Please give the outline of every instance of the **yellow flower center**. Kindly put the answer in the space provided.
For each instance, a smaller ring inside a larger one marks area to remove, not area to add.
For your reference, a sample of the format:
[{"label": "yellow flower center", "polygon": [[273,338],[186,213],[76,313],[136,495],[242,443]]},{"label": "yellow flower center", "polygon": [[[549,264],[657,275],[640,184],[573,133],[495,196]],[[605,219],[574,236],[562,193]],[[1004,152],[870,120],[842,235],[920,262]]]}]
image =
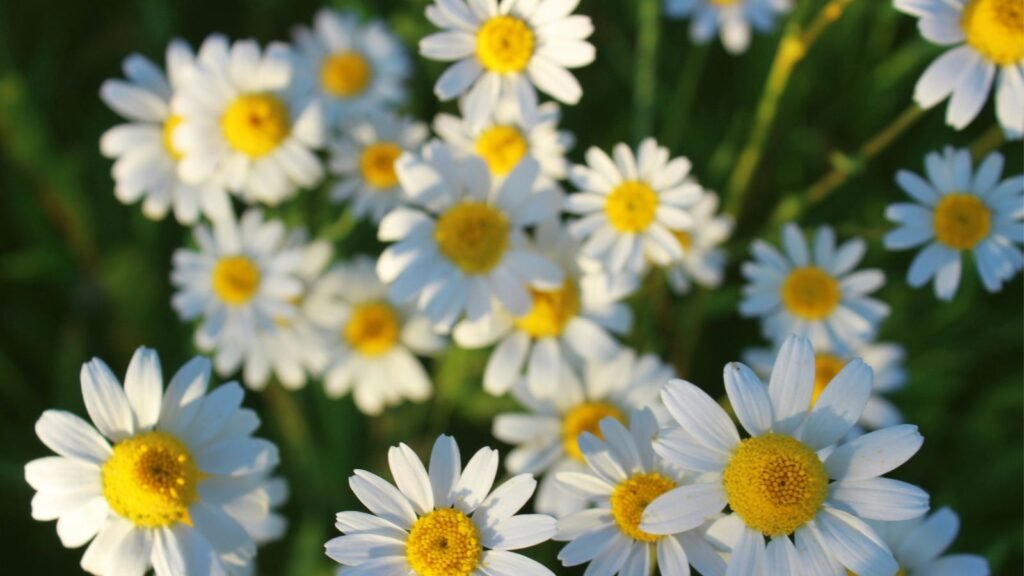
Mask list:
[{"label": "yellow flower center", "polygon": [[220,259],[214,267],[211,279],[213,291],[224,303],[231,305],[242,305],[251,300],[258,290],[261,278],[261,273],[257,265],[247,257],[241,256],[233,256]]},{"label": "yellow flower center", "polygon": [[495,267],[500,261],[508,246],[510,229],[509,222],[503,213],[487,204],[471,201],[465,201],[450,208],[438,218],[435,230],[435,239],[442,253],[465,273],[474,275],[485,274]]},{"label": "yellow flower center", "polygon": [[363,152],[360,159],[360,168],[364,181],[375,189],[386,189],[394,187],[398,183],[398,179],[395,168],[395,162],[403,153],[402,148],[393,142],[381,142],[368,146]]},{"label": "yellow flower center", "polygon": [[774,434],[745,439],[733,454],[723,473],[723,484],[730,508],[743,519],[746,525],[769,536],[787,535],[813,518],[826,498],[828,487],[828,477],[824,466],[813,450],[789,436]]},{"label": "yellow flower center", "polygon": [[721,7],[728,6],[735,4],[742,0],[708,0],[713,5]]},{"label": "yellow flower center", "polygon": [[580,462],[584,461],[583,453],[579,447],[578,438],[584,432],[589,432],[600,438],[604,438],[598,426],[602,420],[608,417],[613,418],[625,424],[625,417],[622,411],[610,404],[601,402],[591,402],[578,405],[564,414],[562,428],[563,446],[567,455]]},{"label": "yellow flower center", "polygon": [[223,133],[229,145],[239,152],[254,158],[261,157],[272,151],[286,138],[290,131],[290,123],[288,111],[285,105],[278,97],[271,94],[248,94],[237,97],[228,107],[221,119]]},{"label": "yellow flower center", "polygon": [[990,209],[976,196],[969,194],[951,194],[946,196],[939,202],[934,211],[933,222],[936,238],[941,243],[955,250],[971,250],[989,235],[992,216]]},{"label": "yellow flower center", "polygon": [[812,408],[826,387],[845,366],[847,362],[845,359],[831,354],[817,354],[815,360],[815,383],[811,401]]},{"label": "yellow flower center", "polygon": [[413,572],[419,576],[467,576],[478,568],[483,549],[476,526],[464,513],[455,509],[439,509],[419,518],[411,528],[406,544],[406,557]]},{"label": "yellow flower center", "polygon": [[567,278],[561,289],[552,291],[530,290],[533,302],[533,307],[527,315],[517,318],[514,323],[519,329],[535,338],[555,337],[561,334],[569,321],[577,315],[580,307],[580,301],[578,290],[572,280]]},{"label": "yellow flower center", "polygon": [[173,141],[173,135],[174,131],[183,121],[182,117],[176,115],[172,115],[164,122],[162,130],[163,144],[167,152],[175,161],[179,161],[183,156],[182,152],[175,147]]},{"label": "yellow flower center", "polygon": [[377,356],[385,353],[392,349],[399,337],[401,327],[399,317],[394,308],[389,304],[381,302],[374,302],[361,305],[354,310],[343,331],[345,340],[360,353],[365,356]]},{"label": "yellow flower center", "polygon": [[486,70],[500,74],[521,72],[526,68],[532,57],[535,46],[535,34],[524,20],[510,16],[497,16],[487,21],[480,27],[477,37],[477,55],[481,64]]},{"label": "yellow flower center", "polygon": [[643,231],[654,221],[659,202],[658,196],[648,184],[638,181],[626,181],[621,184],[610,193],[606,199],[605,210],[610,222],[615,229],[624,233],[635,233]]},{"label": "yellow flower center", "polygon": [[815,321],[828,317],[840,303],[842,294],[837,280],[820,268],[811,266],[794,269],[784,281],[781,288],[781,299],[784,306],[791,314],[805,320]]},{"label": "yellow flower center", "polygon": [[612,513],[617,525],[623,533],[635,540],[648,543],[657,542],[662,536],[650,534],[639,529],[639,525],[644,511],[649,504],[663,494],[677,487],[675,482],[659,473],[637,473],[619,484],[612,493],[610,500]]},{"label": "yellow flower center", "polygon": [[1010,65],[1024,60],[1024,4],[1019,0],[971,0],[964,9],[961,24],[968,44],[990,61],[1000,66]]},{"label": "yellow flower center", "polygon": [[101,473],[104,497],[115,512],[138,526],[148,528],[164,527],[177,522],[192,525],[188,509],[197,496],[197,485],[202,476],[186,446],[176,438],[163,432],[153,431],[144,433],[117,443],[110,458],[104,463]]},{"label": "yellow flower center", "polygon": [[682,249],[684,253],[689,251],[693,245],[693,239],[691,235],[686,231],[679,230],[677,231],[672,231],[671,233],[675,238]]},{"label": "yellow flower center", "polygon": [[349,51],[334,54],[325,59],[320,72],[323,89],[328,93],[339,98],[348,98],[362,93],[370,82],[374,73],[369,62],[360,53]]},{"label": "yellow flower center", "polygon": [[490,128],[481,133],[476,142],[475,147],[476,151],[487,163],[492,173],[501,176],[506,175],[513,170],[528,152],[528,142],[517,128],[510,126],[498,125]]}]

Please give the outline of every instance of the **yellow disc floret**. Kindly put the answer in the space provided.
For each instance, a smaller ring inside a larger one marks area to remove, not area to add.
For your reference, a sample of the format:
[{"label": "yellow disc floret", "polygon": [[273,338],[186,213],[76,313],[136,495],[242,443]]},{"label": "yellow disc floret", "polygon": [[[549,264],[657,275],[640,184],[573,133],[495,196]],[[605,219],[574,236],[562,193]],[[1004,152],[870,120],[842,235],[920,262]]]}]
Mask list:
[{"label": "yellow disc floret", "polygon": [[487,21],[480,27],[477,37],[477,56],[484,69],[499,74],[522,72],[528,65],[533,55],[536,41],[534,32],[524,20],[511,16],[497,16]]},{"label": "yellow disc floret", "polygon": [[567,278],[561,289],[550,291],[542,291],[530,288],[533,304],[530,312],[526,315],[516,319],[515,324],[518,328],[535,338],[542,338],[560,336],[568,322],[576,316],[580,307],[580,299],[577,287],[573,281]]},{"label": "yellow disc floret", "polygon": [[357,52],[347,51],[334,54],[325,59],[321,68],[321,83],[324,91],[336,97],[347,98],[360,94],[365,91],[373,76],[373,70],[367,59]]},{"label": "yellow disc floret", "polygon": [[605,211],[612,226],[617,230],[624,233],[635,233],[645,231],[654,220],[659,203],[658,196],[650,186],[642,181],[624,181],[607,196],[605,207]]},{"label": "yellow disc floret", "polygon": [[739,2],[741,0],[708,0],[713,5],[721,7],[733,5]]},{"label": "yellow disc floret", "polygon": [[836,279],[820,268],[812,266],[793,269],[781,286],[781,300],[787,311],[796,316],[805,320],[815,321],[824,319],[830,315],[840,303],[842,294],[839,283]]},{"label": "yellow disc floret", "polygon": [[213,269],[211,277],[213,292],[225,303],[231,305],[242,305],[250,301],[255,295],[259,289],[261,274],[259,267],[250,259],[244,256],[229,256],[219,260]]},{"label": "yellow disc floret", "polygon": [[520,131],[513,126],[497,125],[483,131],[476,140],[475,147],[476,152],[486,161],[492,173],[501,176],[507,175],[517,166],[527,153],[529,144]]},{"label": "yellow disc floret", "polygon": [[360,158],[360,169],[364,181],[372,187],[378,190],[392,188],[398,184],[398,179],[394,164],[403,152],[402,148],[393,142],[381,142],[369,146],[364,149]]},{"label": "yellow disc floret", "polygon": [[934,210],[933,223],[936,239],[941,243],[955,250],[969,250],[975,247],[988,236],[991,228],[992,212],[978,196],[969,194],[951,194],[942,198]]},{"label": "yellow disc floret", "polygon": [[508,220],[502,212],[486,204],[472,201],[466,201],[455,205],[438,218],[435,230],[435,239],[442,254],[467,274],[477,275],[489,273],[501,260],[509,244],[510,226]]},{"label": "yellow disc floret", "polygon": [[237,97],[228,107],[221,118],[222,129],[226,140],[232,148],[250,157],[255,158],[263,156],[274,150],[290,133],[290,121],[287,107],[277,96],[270,94],[248,94]]},{"label": "yellow disc floret", "polygon": [[377,356],[390,351],[398,340],[401,327],[398,312],[389,304],[381,302],[372,302],[358,306],[353,312],[345,326],[343,332],[345,340],[360,353],[365,356]]},{"label": "yellow disc floret", "polygon": [[1019,0],[971,0],[963,10],[961,24],[967,43],[988,60],[997,65],[1002,66],[1014,64],[1024,60],[1024,3]]},{"label": "yellow disc floret", "polygon": [[197,485],[202,475],[186,446],[177,438],[162,432],[152,431],[121,441],[114,446],[112,455],[103,465],[101,474],[104,496],[111,509],[137,526],[148,528],[164,527],[178,522],[191,524],[188,509],[197,496]]},{"label": "yellow disc floret", "polygon": [[693,246],[693,237],[689,232],[682,230],[670,231],[682,249],[684,253],[688,252]]},{"label": "yellow disc floret", "polygon": [[776,434],[745,439],[733,454],[724,471],[723,483],[729,506],[750,527],[768,536],[788,535],[813,518],[826,498],[828,487],[828,477],[824,466],[813,450],[791,437]]},{"label": "yellow disc floret", "polygon": [[625,424],[625,417],[622,411],[612,404],[601,402],[589,402],[577,406],[565,413],[563,417],[562,430],[563,446],[567,455],[576,460],[582,462],[584,458],[578,442],[579,435],[585,432],[589,432],[600,438],[603,438],[599,425],[601,421],[608,417],[613,418]]},{"label": "yellow disc floret", "polygon": [[658,541],[662,536],[651,534],[639,529],[639,525],[644,511],[649,504],[663,494],[677,487],[676,482],[657,472],[636,474],[619,484],[613,492],[610,498],[611,509],[614,520],[622,532],[633,539],[641,542],[652,543]]},{"label": "yellow disc floret", "polygon": [[820,396],[827,386],[845,366],[847,361],[841,357],[825,353],[815,355],[815,383],[810,406],[814,406]]},{"label": "yellow disc floret", "polygon": [[177,115],[172,115],[164,122],[162,130],[162,139],[164,147],[168,154],[176,161],[180,160],[183,155],[181,151],[174,146],[173,139],[174,130],[183,122],[183,118]]},{"label": "yellow disc floret", "polygon": [[482,546],[476,526],[465,514],[456,509],[442,509],[433,511],[417,520],[411,528],[406,544],[406,555],[410,566],[417,576],[467,576],[479,567],[482,551]]}]

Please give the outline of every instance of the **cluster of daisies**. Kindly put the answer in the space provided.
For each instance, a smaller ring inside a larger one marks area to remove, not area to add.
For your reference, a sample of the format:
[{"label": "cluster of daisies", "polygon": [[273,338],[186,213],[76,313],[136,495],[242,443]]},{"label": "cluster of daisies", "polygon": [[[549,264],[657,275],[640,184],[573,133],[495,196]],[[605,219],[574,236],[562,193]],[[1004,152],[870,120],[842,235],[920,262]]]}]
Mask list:
[{"label": "cluster of daisies", "polygon": [[[641,354],[626,343],[634,320],[629,301],[649,274],[661,274],[676,295],[722,284],[732,223],[690,164],[653,140],[586,150],[583,165],[567,160],[575,138],[560,126],[560,105],[576,104],[584,92],[571,71],[595,60],[591,19],[575,13],[579,0],[434,0],[425,15],[439,30],[419,41],[422,57],[451,63],[434,86],[440,101],[456,100],[458,114],[439,114],[429,126],[400,112],[412,66],[403,45],[384,24],[324,9],[287,44],[208,37],[196,51],[180,40],[169,44],[164,68],[137,54],[124,61],[125,78],[104,83],[100,97],[127,121],[103,134],[100,150],[114,160],[115,197],[157,220],[169,214],[193,229],[194,243],[173,254],[173,310],[195,326],[195,346],[204,354],[178,370],[165,390],[157,353],[140,348],[121,382],[100,359],[82,367],[82,392],[92,425],[64,411],[47,411],[37,423],[38,436],[56,455],[27,465],[34,518],[53,521],[64,546],[87,547],[81,566],[93,574],[252,574],[257,544],[281,537],[287,526],[275,510],[287,497],[274,444],[253,436],[260,423],[235,382],[209,390],[211,370],[257,391],[274,382],[292,391],[319,379],[330,397],[349,396],[367,416],[432,396],[432,381],[423,359],[452,347],[491,350],[480,383],[489,395],[512,395],[523,409],[496,416],[492,435],[515,448],[503,460],[510,477],[495,489],[499,452],[484,447],[464,465],[454,438],[438,437],[426,466],[408,445],[393,446],[387,455],[393,481],[357,470],[349,486],[370,512],[341,512],[326,551],[346,575],[517,576],[553,573],[517,551],[550,540],[565,542],[558,560],[597,575],[754,575],[988,574],[980,556],[941,556],[958,532],[957,516],[946,508],[927,517],[929,497],[922,489],[884,476],[914,456],[924,440],[883,395],[904,384],[903,349],[875,339],[890,309],[872,295],[886,283],[881,271],[857,269],[868,247],[859,237],[841,242],[827,225],[809,241],[794,222],[783,227],[781,251],[761,239],[752,243],[740,315],[759,317],[768,346],[723,369],[730,412],[654,354]],[[962,252],[972,252],[984,286],[993,292],[1024,270],[1024,175],[1004,179],[998,152],[974,168],[969,151],[949,149],[925,158],[926,178],[900,171],[896,182],[917,202],[890,206],[885,215],[899,224],[884,240],[891,250],[926,245],[909,268],[912,287],[933,281],[939,298],[951,299],[959,284]],[[966,42],[939,66],[945,75],[989,81],[1000,65],[999,116],[1008,133],[1021,128],[1021,10],[1004,0],[896,0],[897,7],[920,16],[926,37],[947,44]],[[692,16],[695,40],[720,32],[729,51],[744,51],[752,29],[767,30],[790,3],[777,0],[666,0],[667,13]],[[330,220],[366,222],[385,249],[339,260],[330,234],[297,226],[294,197],[314,194],[340,206]],[[938,87],[937,71],[923,78],[931,104],[952,91],[951,124],[974,118],[987,95]]]}]

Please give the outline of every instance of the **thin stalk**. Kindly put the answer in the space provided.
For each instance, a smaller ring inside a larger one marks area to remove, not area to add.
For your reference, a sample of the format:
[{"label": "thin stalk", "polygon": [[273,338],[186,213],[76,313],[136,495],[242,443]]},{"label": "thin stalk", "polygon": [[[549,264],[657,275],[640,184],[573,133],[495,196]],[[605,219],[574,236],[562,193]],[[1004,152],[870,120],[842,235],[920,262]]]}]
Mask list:
[{"label": "thin stalk", "polygon": [[696,98],[697,90],[701,83],[701,77],[707,61],[710,46],[706,45],[693,45],[689,47],[685,63],[661,123],[662,129],[660,139],[672,150],[676,150],[684,141],[686,130],[686,126],[690,118],[690,111]]},{"label": "thin stalk", "polygon": [[660,0],[638,0],[637,5],[638,29],[636,66],[634,82],[634,140],[637,142],[651,135],[654,123],[654,104],[657,85],[657,59],[659,36]]},{"label": "thin stalk", "polygon": [[1001,146],[1005,139],[1005,135],[1003,129],[997,124],[992,126],[973,143],[970,148],[972,156],[976,162]]}]

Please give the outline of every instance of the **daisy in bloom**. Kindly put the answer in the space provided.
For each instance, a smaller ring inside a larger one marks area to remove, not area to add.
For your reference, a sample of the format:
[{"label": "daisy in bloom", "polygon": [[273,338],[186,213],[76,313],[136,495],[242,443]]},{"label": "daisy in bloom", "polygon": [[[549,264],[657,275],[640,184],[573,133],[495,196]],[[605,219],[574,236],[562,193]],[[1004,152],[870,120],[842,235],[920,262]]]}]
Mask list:
[{"label": "daisy in bloom", "polygon": [[712,398],[692,384],[681,380],[671,381],[662,392],[663,402],[678,428],[665,433],[654,442],[655,452],[682,468],[701,474],[699,482],[673,489],[652,502],[644,512],[640,529],[652,534],[669,534],[697,526],[729,506],[728,516],[743,523],[730,555],[730,574],[839,574],[842,568],[860,576],[893,576],[899,568],[890,550],[865,520],[900,521],[918,517],[928,510],[929,496],[911,484],[881,477],[914,456],[923,441],[915,426],[901,425],[875,431],[848,442],[842,440],[859,419],[871,392],[872,370],[859,359],[849,363],[834,378],[811,408],[815,376],[814,351],[807,339],[794,335],[782,345],[767,387],[744,364],[730,363],[724,371],[725,388],[737,418],[750,436],[742,440],[732,420]]},{"label": "daisy in bloom", "polygon": [[349,263],[335,268],[322,281],[323,289],[334,293],[340,304],[330,338],[331,348],[324,383],[328,397],[339,397],[351,391],[357,407],[365,414],[378,415],[387,405],[395,405],[405,398],[421,402],[430,396],[432,389],[430,378],[415,354],[430,355],[440,352],[446,345],[446,340],[433,332],[430,322],[410,305],[398,305],[389,299],[386,288],[377,277],[374,261],[366,257],[360,257]]},{"label": "daisy in bloom", "polygon": [[378,275],[388,286],[392,301],[403,303],[415,299],[418,307],[433,323],[436,330],[447,333],[464,312],[470,321],[478,321],[493,313],[495,301],[516,317],[526,315],[533,305],[530,290],[560,290],[563,286],[564,274],[557,265],[526,247],[523,227],[535,224],[557,212],[558,194],[552,188],[538,188],[539,164],[527,157],[502,181],[493,180],[484,161],[475,156],[456,161],[447,145],[435,141],[426,144],[421,154],[406,154],[399,159],[397,172],[409,203],[390,212],[381,223],[378,233],[380,241],[398,242],[384,250],[377,264]]},{"label": "daisy in bloom", "polygon": [[1019,138],[1024,132],[1024,8],[1018,0],[893,0],[896,9],[918,18],[918,27],[922,36],[933,43],[951,48],[930,65],[916,85],[914,99],[922,108],[931,108],[949,97],[946,117],[947,124],[959,130],[970,124],[988,101],[992,86],[996,82],[995,105],[998,122],[1009,136]]},{"label": "daisy in bloom", "polygon": [[1001,180],[1004,161],[1002,154],[992,153],[973,171],[970,151],[948,147],[941,152],[930,153],[925,159],[926,180],[908,171],[900,171],[895,180],[916,203],[898,203],[887,207],[886,217],[900,226],[885,236],[885,246],[891,250],[908,249],[927,244],[916,256],[908,271],[907,282],[914,287],[921,287],[935,277],[934,292],[941,300],[952,300],[960,283],[963,253],[969,252],[973,255],[982,283],[989,292],[997,292],[1024,267],[1024,258],[1020,246],[1024,241],[1024,174]]},{"label": "daisy in bloom", "polygon": [[682,258],[670,264],[666,271],[669,285],[676,294],[688,293],[693,283],[709,288],[718,287],[722,282],[726,260],[726,252],[719,247],[731,234],[733,227],[732,217],[715,215],[719,205],[719,200],[717,194],[707,193],[689,211],[692,217],[692,225],[689,229],[670,230],[682,249]]},{"label": "daisy in bloom", "polygon": [[559,560],[566,566],[575,566],[589,562],[588,574],[644,576],[654,574],[655,566],[664,575],[688,575],[690,564],[706,576],[725,575],[726,563],[704,535],[701,525],[655,535],[641,528],[641,519],[647,510],[660,506],[659,497],[685,484],[679,469],[669,465],[653,452],[651,441],[658,433],[658,423],[652,412],[646,410],[633,413],[628,429],[615,418],[606,418],[599,423],[603,439],[588,432],[581,434],[579,445],[587,464],[584,472],[559,472],[558,480],[576,493],[583,495],[597,507],[574,513],[560,520],[555,539],[569,541],[559,554]]},{"label": "daisy in bloom", "polygon": [[550,539],[555,534],[556,520],[546,515],[516,514],[532,496],[537,482],[528,474],[513,477],[491,492],[500,459],[496,450],[484,447],[472,457],[463,471],[458,446],[453,438],[442,435],[436,440],[427,469],[410,447],[402,444],[389,450],[389,463],[395,485],[369,472],[357,470],[348,482],[356,496],[371,512],[340,512],[335,526],[345,535],[330,540],[325,546],[327,556],[346,567],[357,567],[350,572],[371,575],[397,574],[423,576],[548,576],[551,571],[525,556],[509,551],[530,547]]},{"label": "daisy in bloom", "polygon": [[746,317],[761,317],[764,336],[778,343],[792,333],[808,336],[819,347],[839,347],[873,338],[879,324],[889,313],[889,306],[869,296],[886,282],[884,273],[876,269],[853,271],[866,252],[866,243],[860,238],[852,239],[837,247],[834,230],[828,226],[820,227],[812,251],[800,229],[791,222],[783,228],[784,255],[764,241],[756,240],[750,248],[755,260],[743,263],[742,272],[749,282],[744,288],[744,300],[740,303],[739,313]]},{"label": "daisy in bloom", "polygon": [[529,313],[517,317],[500,310],[478,322],[461,321],[452,332],[456,343],[463,348],[479,348],[498,344],[489,359],[484,376],[484,389],[496,396],[505,393],[526,367],[527,381],[532,392],[539,396],[555,393],[560,384],[561,365],[567,362],[578,365],[581,359],[599,360],[609,358],[618,350],[619,344],[611,334],[625,335],[632,328],[632,310],[620,301],[633,293],[637,287],[636,277],[629,275],[612,276],[598,272],[584,273],[578,262],[578,243],[570,237],[560,219],[552,218],[537,225],[534,246],[538,253],[559,264],[564,272],[565,282],[556,290],[529,290],[533,303]]},{"label": "daisy in bloom", "polygon": [[294,39],[297,50],[296,83],[303,89],[313,91],[322,104],[325,116],[330,126],[360,117],[366,113],[399,104],[405,100],[405,83],[411,71],[409,59],[403,44],[383,22],[376,21],[363,24],[357,14],[321,9],[315,16],[312,29],[301,27],[294,32]]},{"label": "daisy in bloom", "polygon": [[511,474],[543,474],[535,506],[537,510],[560,518],[584,508],[588,501],[577,492],[569,490],[554,480],[561,471],[584,472],[585,462],[578,440],[583,431],[601,437],[599,422],[610,417],[627,424],[630,416],[636,410],[650,407],[658,413],[663,412],[658,394],[663,385],[675,376],[673,370],[652,354],[640,356],[631,349],[623,349],[614,356],[585,364],[581,371],[582,381],[572,367],[563,366],[558,382],[558,386],[543,396],[536,396],[520,380],[512,390],[513,395],[529,412],[500,414],[495,418],[492,433],[497,439],[517,447],[506,457],[505,465]]},{"label": "daisy in bloom", "polygon": [[586,154],[587,166],[574,166],[569,178],[580,191],[567,197],[565,209],[580,216],[570,226],[571,233],[584,242],[581,249],[581,257],[599,261],[606,270],[613,273],[642,271],[646,258],[658,265],[665,266],[683,257],[683,248],[671,231],[693,228],[693,218],[688,211],[701,197],[704,191],[690,175],[691,162],[683,157],[670,160],[669,151],[650,137],[642,142],[636,155],[623,143],[614,148],[614,160],[598,148],[590,148]]},{"label": "daisy in bloom", "polygon": [[467,121],[474,126],[485,125],[502,98],[513,99],[520,115],[529,119],[537,114],[537,88],[565,104],[577,104],[582,95],[582,87],[568,69],[584,67],[595,59],[595,48],[586,40],[594,30],[589,17],[572,14],[580,0],[505,0],[501,2],[482,0],[436,0],[426,10],[427,19],[443,30],[420,40],[420,52],[425,58],[455,63],[444,72],[435,85],[435,94],[444,102],[465,94],[464,111]]},{"label": "daisy in bloom", "polygon": [[231,208],[225,189],[217,186],[198,186],[184,182],[179,178],[177,165],[183,154],[174,144],[173,134],[183,119],[171,112],[171,100],[174,92],[180,90],[194,61],[192,50],[185,42],[175,40],[168,45],[166,56],[167,74],[147,58],[134,53],[123,62],[123,69],[128,81],[108,80],[101,86],[100,96],[109,107],[128,121],[106,131],[100,139],[100,149],[105,156],[116,159],[112,172],[116,182],[115,195],[122,203],[131,204],[142,199],[142,211],[149,218],[160,221],[172,208],[179,223],[192,225],[202,213],[212,220],[223,218]]},{"label": "daisy in bloom", "polygon": [[184,322],[202,318],[195,335],[195,344],[201,351],[215,354],[214,365],[221,376],[233,375],[244,363],[244,380],[249,387],[259,388],[265,385],[271,373],[271,365],[265,352],[267,336],[275,334],[280,324],[294,318],[297,312],[294,304],[303,294],[303,284],[299,275],[305,254],[303,246],[287,242],[285,226],[277,220],[264,221],[260,210],[248,210],[237,223],[233,217],[217,222],[212,230],[203,224],[195,228],[194,235],[199,250],[179,249],[174,252],[171,280],[177,290],[172,299],[172,306]]},{"label": "daisy in bloom", "polygon": [[746,51],[750,43],[752,29],[762,33],[768,33],[774,28],[778,17],[790,11],[793,3],[789,0],[665,0],[665,15],[670,18],[691,18],[690,34],[691,40],[699,44],[705,44],[718,34],[725,49],[731,54],[740,54]]},{"label": "daisy in bloom", "polygon": [[331,199],[337,201],[352,201],[351,209],[354,216],[359,218],[370,217],[378,224],[386,214],[401,203],[403,195],[395,167],[397,159],[404,153],[417,151],[428,136],[427,126],[410,118],[385,112],[370,115],[350,124],[344,129],[342,137],[330,146],[329,171],[340,179],[331,189]]},{"label": "daisy in bloom", "polygon": [[323,120],[320,105],[289,91],[292,73],[292,56],[288,45],[272,42],[264,52],[253,40],[240,41],[230,44],[223,36],[213,35],[205,41],[182,89],[175,94],[171,110],[183,120],[174,130],[172,145],[182,154],[177,170],[184,181],[196,184],[209,183],[225,186],[230,190],[241,194],[246,201],[275,205],[295,194],[300,187],[308,188],[317,184],[323,176],[323,166],[313,150],[323,146]]},{"label": "daisy in bloom", "polygon": [[271,442],[251,436],[260,423],[254,411],[240,407],[244,391],[235,383],[225,384],[207,394],[211,366],[205,358],[197,357],[178,370],[164,391],[160,361],[155,351],[141,348],[134,354],[122,384],[104,362],[96,358],[82,366],[81,385],[85,405],[93,424],[62,410],[47,410],[36,423],[36,433],[44,444],[59,455],[37,459],[25,465],[25,479],[37,492],[32,501],[32,517],[42,521],[57,520],[57,533],[65,547],[76,548],[91,542],[80,561],[82,569],[93,574],[139,575],[153,569],[158,576],[189,574],[250,574],[257,543],[282,536],[285,520],[270,509],[287,497],[284,483],[268,476],[279,460],[277,449]]},{"label": "daisy in bloom", "polygon": [[955,539],[959,530],[959,519],[956,513],[948,508],[943,508],[930,515],[901,522],[872,522],[871,524],[893,552],[901,568],[900,576],[940,576],[944,575],[971,576],[987,576],[991,573],[987,561],[981,556],[966,554],[942,555]]}]

